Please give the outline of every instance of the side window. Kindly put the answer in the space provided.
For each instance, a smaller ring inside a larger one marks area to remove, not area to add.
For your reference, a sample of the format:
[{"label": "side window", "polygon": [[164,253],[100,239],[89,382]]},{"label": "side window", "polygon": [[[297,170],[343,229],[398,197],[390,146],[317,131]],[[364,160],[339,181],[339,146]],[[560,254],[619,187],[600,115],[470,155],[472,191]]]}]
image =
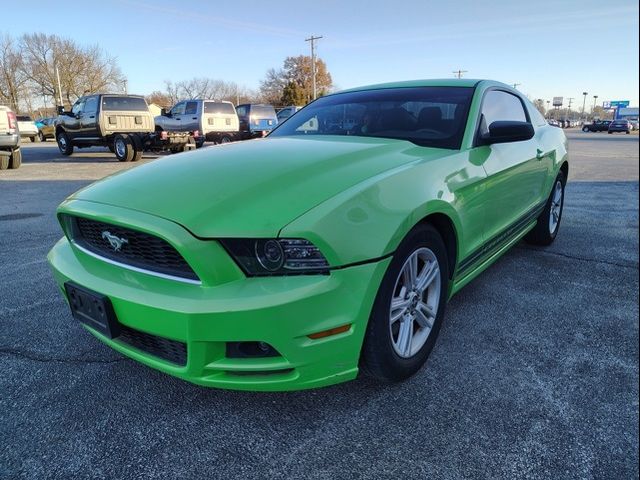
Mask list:
[{"label": "side window", "polygon": [[171,114],[175,116],[176,115],[181,115],[185,113],[185,102],[181,102],[177,104],[171,109]]},{"label": "side window", "polygon": [[519,121],[526,122],[527,119],[522,102],[519,97],[507,92],[496,90],[492,90],[485,95],[481,113],[482,113],[483,121],[480,128],[483,133],[487,131],[490,124],[496,121]]},{"label": "side window", "polygon": [[186,102],[185,113],[187,115],[195,115],[197,112],[198,103],[194,101],[190,101],[192,102]]},{"label": "side window", "polygon": [[93,97],[88,97],[85,102],[83,110],[83,113],[91,114],[95,114],[97,110],[97,108],[98,100],[96,96],[91,96]]},{"label": "side window", "polygon": [[71,111],[74,115],[78,115],[81,113],[84,106],[85,100],[84,98],[81,98],[76,101],[71,110]]},{"label": "side window", "polygon": [[239,106],[236,110],[238,116],[246,116],[247,114],[247,107],[245,106]]},{"label": "side window", "polygon": [[547,122],[539,110],[532,103],[528,102],[528,107],[531,120],[533,124],[540,127],[546,125]]}]

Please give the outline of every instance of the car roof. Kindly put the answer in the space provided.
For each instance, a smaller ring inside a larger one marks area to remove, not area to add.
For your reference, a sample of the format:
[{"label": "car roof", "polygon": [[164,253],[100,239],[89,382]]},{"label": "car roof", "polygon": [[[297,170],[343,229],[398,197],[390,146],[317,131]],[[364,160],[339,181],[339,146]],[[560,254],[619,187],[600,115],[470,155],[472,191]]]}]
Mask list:
[{"label": "car roof", "polygon": [[460,79],[454,78],[447,78],[445,79],[427,79],[393,82],[370,85],[343,90],[337,93],[353,92],[378,89],[397,88],[424,87],[475,87],[480,83],[504,87],[512,91],[511,87],[503,83],[491,80],[475,79],[464,78]]}]

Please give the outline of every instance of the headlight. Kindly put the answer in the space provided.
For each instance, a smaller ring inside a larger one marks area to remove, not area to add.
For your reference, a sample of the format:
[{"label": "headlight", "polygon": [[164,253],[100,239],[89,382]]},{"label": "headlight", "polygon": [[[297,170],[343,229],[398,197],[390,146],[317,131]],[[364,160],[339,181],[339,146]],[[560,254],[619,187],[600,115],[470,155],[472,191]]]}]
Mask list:
[{"label": "headlight", "polygon": [[220,239],[222,244],[248,276],[312,274],[329,274],[329,265],[326,259],[315,245],[305,239]]}]

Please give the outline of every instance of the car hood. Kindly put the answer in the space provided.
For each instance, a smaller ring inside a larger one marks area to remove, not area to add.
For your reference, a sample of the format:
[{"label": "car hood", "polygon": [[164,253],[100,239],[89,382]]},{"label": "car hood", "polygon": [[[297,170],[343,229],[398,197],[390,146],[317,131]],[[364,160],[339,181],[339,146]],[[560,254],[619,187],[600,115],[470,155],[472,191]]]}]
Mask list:
[{"label": "car hood", "polygon": [[414,161],[448,154],[452,151],[419,147],[406,141],[358,137],[331,137],[308,138],[278,137],[220,145],[183,154],[166,157],[104,179],[76,193],[73,198],[133,209],[168,219],[183,226],[199,237],[276,236],[281,228],[320,203],[356,184],[386,171],[395,169]]}]

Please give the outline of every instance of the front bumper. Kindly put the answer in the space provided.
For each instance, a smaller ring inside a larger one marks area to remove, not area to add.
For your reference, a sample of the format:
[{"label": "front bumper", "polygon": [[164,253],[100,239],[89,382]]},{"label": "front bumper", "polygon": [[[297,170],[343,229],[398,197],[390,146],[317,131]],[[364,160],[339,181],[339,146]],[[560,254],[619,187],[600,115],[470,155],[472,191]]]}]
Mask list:
[{"label": "front bumper", "polygon": [[[278,391],[320,387],[356,378],[361,347],[372,304],[390,259],[333,271],[331,275],[239,278],[214,285],[204,281],[199,285],[183,283],[112,265],[85,253],[63,237],[54,247],[48,257],[57,282],[64,294],[64,282],[71,281],[109,297],[119,322],[127,328],[186,344],[186,365],[179,366],[116,338],[111,340],[88,327],[90,332],[112,348],[144,364],[196,384],[232,389]],[[262,341],[276,349],[280,356],[253,358],[227,358],[226,350],[227,342]],[[316,340],[310,339],[308,335],[347,324],[352,325],[348,331]]]}]

